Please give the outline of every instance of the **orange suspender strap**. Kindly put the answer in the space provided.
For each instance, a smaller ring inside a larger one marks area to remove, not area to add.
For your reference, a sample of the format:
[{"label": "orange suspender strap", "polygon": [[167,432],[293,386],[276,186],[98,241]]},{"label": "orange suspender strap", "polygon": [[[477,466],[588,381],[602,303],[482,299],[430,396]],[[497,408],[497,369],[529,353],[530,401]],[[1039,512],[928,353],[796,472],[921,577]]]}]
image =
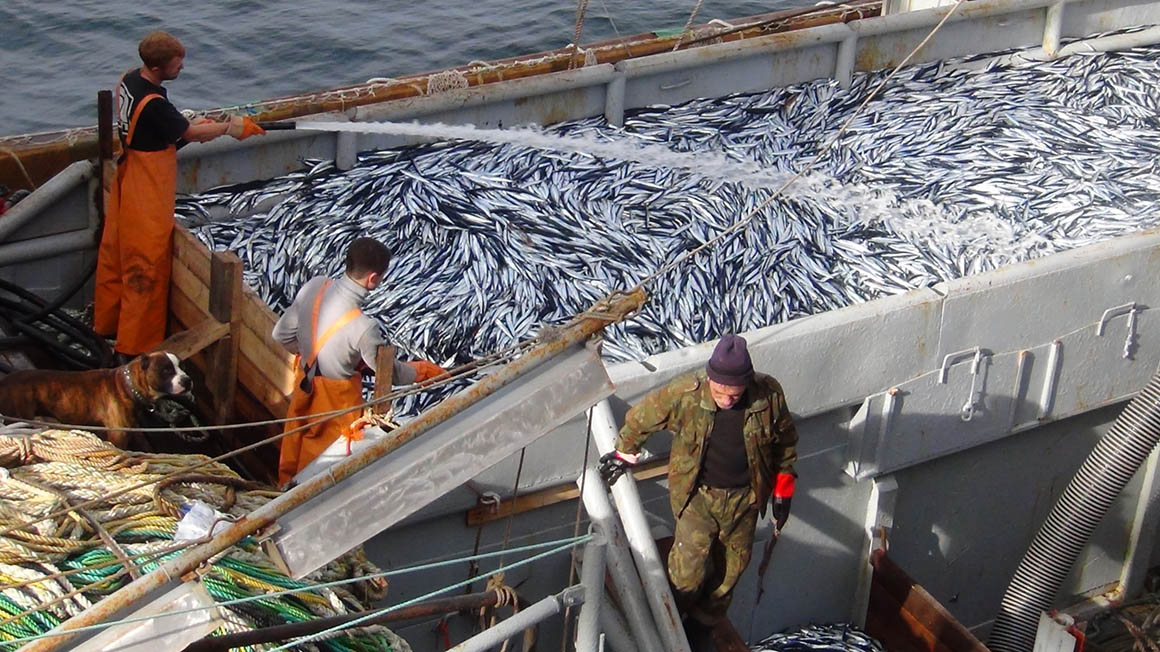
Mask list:
[{"label": "orange suspender strap", "polygon": [[311,334],[313,342],[311,354],[305,362],[305,369],[309,369],[315,361],[320,350],[333,335],[344,326],[362,314],[361,309],[355,308],[351,309],[334,322],[323,332],[321,336],[317,336],[318,321],[322,299],[325,292],[333,280],[328,279],[323,285],[316,296],[314,303],[312,314]]},{"label": "orange suspender strap", "polygon": [[131,117],[125,141],[127,146],[132,143],[132,138],[140,116],[144,107],[151,101],[162,97],[158,94],[154,93],[146,96],[139,102]]}]

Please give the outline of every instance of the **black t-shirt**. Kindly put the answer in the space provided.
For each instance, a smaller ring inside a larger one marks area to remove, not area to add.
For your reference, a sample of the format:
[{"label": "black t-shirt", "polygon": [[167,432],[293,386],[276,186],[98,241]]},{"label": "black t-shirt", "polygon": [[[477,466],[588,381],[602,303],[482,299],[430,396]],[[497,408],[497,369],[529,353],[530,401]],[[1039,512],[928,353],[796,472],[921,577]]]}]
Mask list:
[{"label": "black t-shirt", "polygon": [[150,94],[159,94],[161,98],[150,101],[143,109],[133,134],[133,142],[125,144],[130,148],[140,151],[160,151],[173,144],[183,145],[182,136],[189,126],[188,120],[168,101],[166,89],[150,82],[142,77],[139,68],[129,72],[122,78],[117,120],[122,139],[127,137],[130,120],[140,101]]},{"label": "black t-shirt", "polygon": [[743,433],[743,428],[748,401],[744,397],[729,409],[718,409],[714,418],[714,424],[706,443],[707,448],[702,469],[702,482],[708,486],[720,488],[737,488],[747,486],[750,482],[748,462]]}]

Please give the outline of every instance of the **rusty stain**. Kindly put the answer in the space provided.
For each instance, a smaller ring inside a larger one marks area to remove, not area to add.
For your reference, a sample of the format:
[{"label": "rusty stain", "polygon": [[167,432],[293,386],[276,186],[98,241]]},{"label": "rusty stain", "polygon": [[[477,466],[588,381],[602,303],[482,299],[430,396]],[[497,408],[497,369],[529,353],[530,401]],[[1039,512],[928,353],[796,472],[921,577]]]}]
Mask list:
[{"label": "rusty stain", "polygon": [[578,90],[566,93],[519,98],[514,101],[514,107],[519,108],[526,108],[543,124],[552,124],[576,118],[572,108],[582,103],[576,97],[584,94]]}]

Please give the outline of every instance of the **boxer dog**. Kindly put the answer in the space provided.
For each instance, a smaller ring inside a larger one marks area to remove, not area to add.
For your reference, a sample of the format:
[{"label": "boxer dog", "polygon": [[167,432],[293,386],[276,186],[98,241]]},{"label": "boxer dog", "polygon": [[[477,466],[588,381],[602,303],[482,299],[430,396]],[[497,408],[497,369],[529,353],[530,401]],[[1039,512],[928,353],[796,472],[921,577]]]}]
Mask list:
[{"label": "boxer dog", "polygon": [[158,398],[183,395],[191,389],[191,379],[179,366],[180,361],[173,353],[154,352],[144,354],[117,368],[86,371],[27,370],[15,371],[0,380],[0,415],[17,419],[52,418],[64,424],[102,426],[113,429],[105,433],[105,439],[123,450],[129,441],[129,429],[138,425],[142,414],[151,410]]}]

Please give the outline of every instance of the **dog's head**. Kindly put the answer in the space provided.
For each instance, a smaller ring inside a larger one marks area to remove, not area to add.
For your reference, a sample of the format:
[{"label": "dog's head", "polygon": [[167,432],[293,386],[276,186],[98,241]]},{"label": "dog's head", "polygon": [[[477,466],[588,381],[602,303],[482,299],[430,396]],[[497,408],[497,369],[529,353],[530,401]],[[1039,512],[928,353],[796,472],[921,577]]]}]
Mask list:
[{"label": "dog's head", "polygon": [[185,394],[191,389],[192,383],[191,379],[180,367],[180,360],[176,355],[166,352],[152,352],[140,356],[128,363],[130,377],[135,386],[152,398]]}]

